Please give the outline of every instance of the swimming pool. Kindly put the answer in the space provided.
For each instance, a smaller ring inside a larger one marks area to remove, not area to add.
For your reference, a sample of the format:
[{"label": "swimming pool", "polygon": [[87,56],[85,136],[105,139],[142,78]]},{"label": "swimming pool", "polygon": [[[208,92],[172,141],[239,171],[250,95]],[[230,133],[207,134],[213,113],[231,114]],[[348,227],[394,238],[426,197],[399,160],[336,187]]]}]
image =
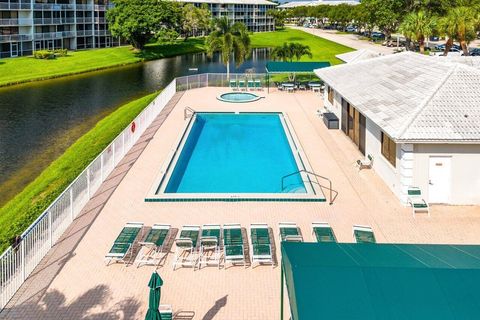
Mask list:
[{"label": "swimming pool", "polygon": [[284,115],[280,113],[196,113],[181,138],[175,153],[162,172],[160,181],[156,184],[153,196],[147,198],[146,201],[161,201],[168,198],[197,199],[269,199],[288,196],[311,195],[315,192],[308,178],[299,173],[289,177],[282,183],[282,178],[305,168],[304,162],[300,156]]},{"label": "swimming pool", "polygon": [[217,97],[218,100],[226,102],[235,103],[244,103],[256,101],[260,99],[261,97],[256,95],[256,94],[245,92],[230,92],[228,93],[224,93]]}]

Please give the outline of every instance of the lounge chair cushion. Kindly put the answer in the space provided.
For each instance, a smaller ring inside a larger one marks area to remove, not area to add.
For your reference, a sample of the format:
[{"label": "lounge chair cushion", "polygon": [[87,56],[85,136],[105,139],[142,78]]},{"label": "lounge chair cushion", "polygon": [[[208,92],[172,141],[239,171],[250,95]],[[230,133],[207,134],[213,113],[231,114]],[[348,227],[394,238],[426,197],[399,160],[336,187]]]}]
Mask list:
[{"label": "lounge chair cushion", "polygon": [[357,243],[376,243],[376,240],[373,232],[360,230],[355,230],[354,232]]},{"label": "lounge chair cushion", "polygon": [[284,228],[280,228],[280,233],[282,240],[283,242],[287,236],[299,236],[299,232],[297,227],[288,227]]},{"label": "lounge chair cushion", "polygon": [[332,228],[328,227],[314,227],[314,232],[317,242],[336,242],[336,238],[333,232]]},{"label": "lounge chair cushion", "polygon": [[260,255],[269,255],[271,254],[270,249],[270,237],[268,228],[255,228],[251,229],[251,238],[253,249],[253,255],[257,256]]},{"label": "lounge chair cushion", "polygon": [[146,238],[143,242],[148,243],[152,243],[156,245],[157,247],[161,247],[163,244],[169,231],[168,229],[151,229]]},{"label": "lounge chair cushion", "polygon": [[197,230],[182,230],[180,234],[180,238],[187,238],[192,240],[192,243],[193,247],[196,247],[199,235],[199,231]]}]

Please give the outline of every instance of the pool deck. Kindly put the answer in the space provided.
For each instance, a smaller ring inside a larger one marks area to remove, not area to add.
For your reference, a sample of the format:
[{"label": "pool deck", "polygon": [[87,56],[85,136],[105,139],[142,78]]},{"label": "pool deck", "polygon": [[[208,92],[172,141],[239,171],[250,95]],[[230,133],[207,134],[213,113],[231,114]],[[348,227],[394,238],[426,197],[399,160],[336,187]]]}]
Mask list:
[{"label": "pool deck", "polygon": [[[328,130],[315,112],[323,107],[319,94],[310,92],[287,93],[279,92],[260,92],[267,97],[253,103],[234,104],[217,101],[216,96],[229,90],[225,88],[202,88],[188,91],[174,99],[115,170],[73,224],[45,258],[0,315],[0,319],[144,319],[148,303],[148,280],[154,268],[150,266],[137,267],[120,264],[104,265],[104,257],[125,223],[131,221],[142,221],[147,226],[157,223],[171,224],[176,232],[182,225],[239,223],[248,230],[249,223],[269,223],[275,237],[275,259],[280,260],[278,229],[278,222],[296,222],[301,229],[305,241],[313,241],[311,223],[322,221],[330,223],[339,242],[353,242],[352,224],[371,225],[378,242],[397,243],[427,243],[480,244],[480,208],[476,206],[431,206],[431,218],[421,214],[414,219],[409,208],[403,207],[384,183],[372,170],[358,171],[354,164],[362,156],[352,142],[339,130]],[[198,111],[267,111],[287,113],[311,166],[316,173],[329,177],[338,196],[333,204],[315,202],[143,202],[185,124],[183,109],[188,106]],[[280,268],[268,266],[230,267],[226,268],[207,267],[195,271],[190,268],[172,269],[173,253],[169,253],[164,265],[158,269],[163,281],[161,304],[171,304],[177,319],[280,319]]]}]

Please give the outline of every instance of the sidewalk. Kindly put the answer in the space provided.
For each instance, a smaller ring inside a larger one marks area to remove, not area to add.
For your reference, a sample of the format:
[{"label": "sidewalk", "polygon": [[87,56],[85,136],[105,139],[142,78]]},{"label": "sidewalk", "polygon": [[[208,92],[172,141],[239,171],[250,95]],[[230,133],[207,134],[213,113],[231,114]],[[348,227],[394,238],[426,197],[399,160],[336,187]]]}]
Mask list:
[{"label": "sidewalk", "polygon": [[395,48],[391,47],[386,47],[363,40],[359,40],[357,35],[351,34],[338,34],[336,30],[325,30],[321,29],[305,28],[301,27],[291,26],[291,28],[303,31],[326,39],[358,50],[361,49],[367,49],[383,54],[393,54]]}]

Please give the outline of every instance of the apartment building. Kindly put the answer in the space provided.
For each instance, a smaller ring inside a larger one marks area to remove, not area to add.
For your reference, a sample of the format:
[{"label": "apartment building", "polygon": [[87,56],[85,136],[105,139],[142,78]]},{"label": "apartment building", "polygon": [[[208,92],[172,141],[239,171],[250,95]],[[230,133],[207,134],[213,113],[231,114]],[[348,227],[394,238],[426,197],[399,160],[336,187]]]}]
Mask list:
[{"label": "apartment building", "polygon": [[119,39],[111,36],[107,29],[106,12],[110,5],[107,0],[0,0],[0,58],[13,57],[24,55],[31,55],[35,50],[64,48],[73,50],[114,46],[119,44]]},{"label": "apartment building", "polygon": [[207,4],[213,18],[227,17],[234,22],[240,22],[245,24],[249,31],[255,32],[274,31],[275,27],[274,19],[266,13],[267,11],[276,7],[276,4],[272,2],[264,0],[177,0],[184,3],[191,3],[198,7]]}]

